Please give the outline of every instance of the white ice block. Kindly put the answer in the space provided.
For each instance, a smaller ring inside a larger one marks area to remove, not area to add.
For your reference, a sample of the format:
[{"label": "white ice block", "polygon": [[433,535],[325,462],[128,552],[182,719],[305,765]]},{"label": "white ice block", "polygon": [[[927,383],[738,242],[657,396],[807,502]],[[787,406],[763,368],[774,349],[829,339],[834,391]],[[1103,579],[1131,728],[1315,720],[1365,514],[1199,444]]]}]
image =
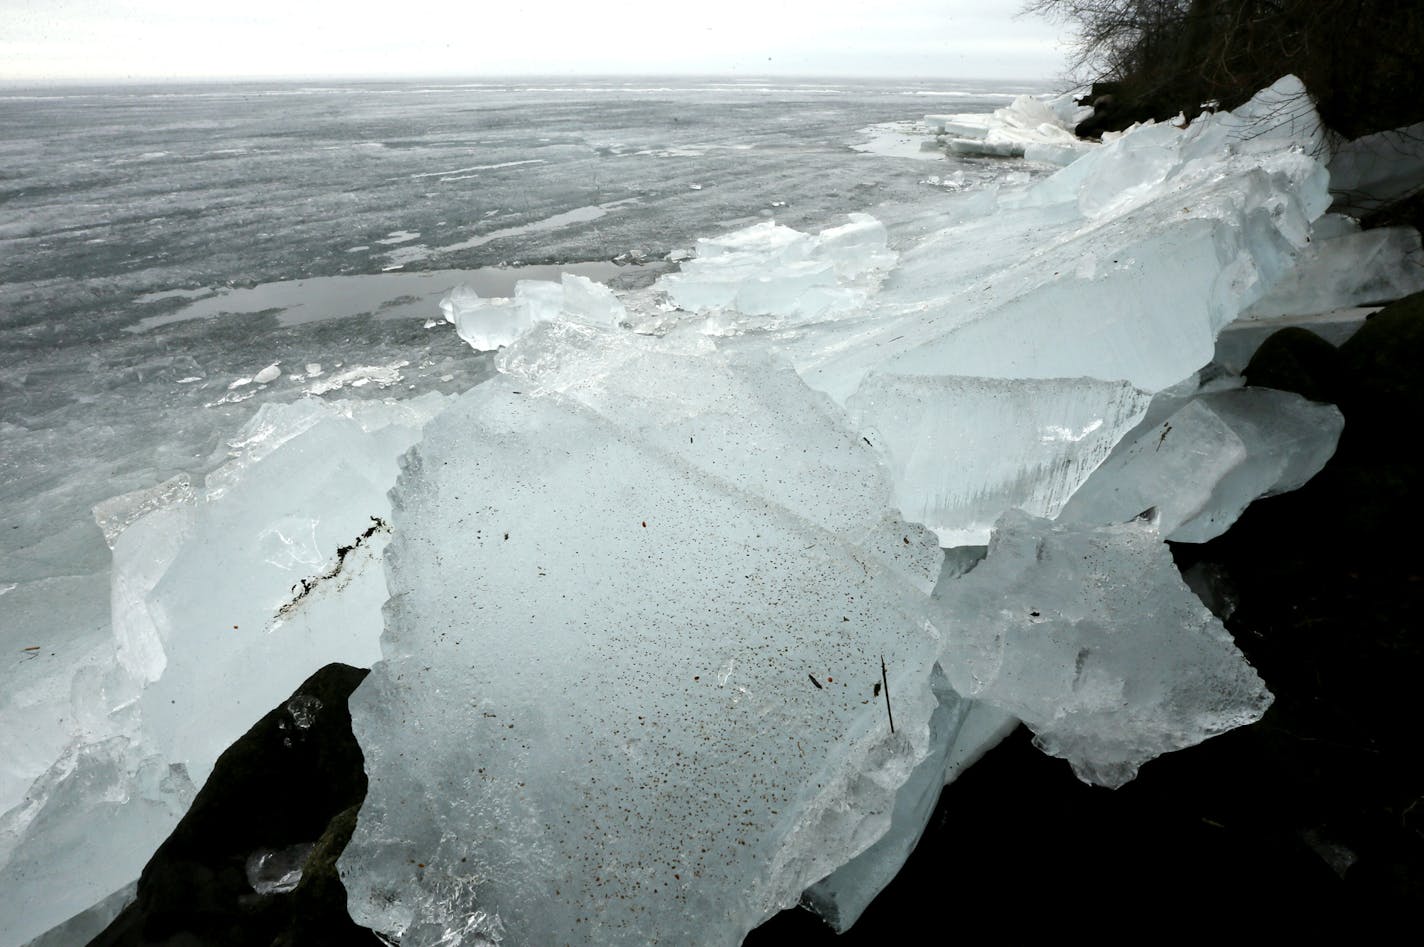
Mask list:
[{"label": "white ice block", "polygon": [[1211,497],[1200,513],[1172,531],[1168,538],[1185,542],[1204,542],[1226,531],[1253,500],[1298,489],[1319,472],[1333,455],[1345,423],[1337,407],[1313,402],[1295,393],[1248,387],[1233,391],[1203,395],[1201,399],[1237,433],[1248,451],[1244,461],[1215,482]]},{"label": "white ice block", "polygon": [[1307,316],[1344,308],[1385,303],[1424,290],[1424,252],[1419,231],[1411,227],[1382,227],[1368,230],[1330,235],[1314,234],[1312,242],[1269,294],[1252,305],[1243,315],[1243,319]]},{"label": "white ice block", "polygon": [[1070,762],[1081,780],[1105,786],[1122,786],[1149,759],[1259,719],[1271,702],[1271,695],[1220,624],[1185,585],[1155,527],[1142,521],[1098,528],[1069,526],[1011,511],[997,523],[986,560],[938,596],[938,624],[946,636],[942,665],[955,691],[1015,715],[1033,730],[1037,747]]},{"label": "white ice block", "polygon": [[1312,402],[1297,394],[1258,388],[1240,388],[1197,395],[1159,422],[1140,428],[1131,442],[1122,444],[1091,476],[1065,506],[1059,518],[1064,523],[1099,525],[1126,521],[1152,509],[1161,535],[1178,542],[1204,542],[1225,532],[1255,498],[1296,490],[1318,472],[1333,454],[1344,422],[1337,407]]},{"label": "white ice block", "polygon": [[[737,945],[749,929],[875,840],[888,825],[897,790],[928,750],[934,644],[924,611],[939,556],[932,535],[884,515],[889,491],[872,451],[786,368],[666,354],[649,344],[627,370],[534,394],[534,379],[500,378],[470,392],[428,428],[399,481],[384,657],[351,700],[372,783],[357,830],[340,863],[354,917],[411,945],[435,944],[452,931],[524,943]],[[878,684],[883,654],[895,703],[893,736]],[[600,377],[627,384],[627,393],[599,390]]]},{"label": "white ice block", "polygon": [[868,376],[846,405],[860,428],[884,452],[894,484],[896,502],[905,518],[928,525],[946,546],[986,543],[993,524],[1006,509],[1019,508],[1044,516],[1054,517],[1072,494],[1142,416],[1151,397],[1128,384],[1082,379],[1013,379],[875,374]]},{"label": "white ice block", "polygon": [[[92,659],[72,641],[65,651],[74,676],[63,692],[34,692],[31,709],[43,710],[25,740],[41,754],[15,757],[32,775],[21,799],[0,816],[0,884],[11,896],[0,916],[0,944],[19,943],[63,921],[134,878],[183,813],[220,753],[311,673],[332,660],[365,666],[379,657],[380,609],[388,594],[379,556],[389,533],[370,518],[389,519],[388,485],[395,480],[397,459],[447,399],[434,393],[401,403],[304,400],[264,406],[232,442],[236,457],[207,477],[202,490],[168,488],[102,507],[101,519],[114,524],[106,515],[136,506],[149,511],[116,534],[109,598],[114,616],[108,650]],[[6,708],[24,715],[26,701]],[[73,593],[59,601],[85,602]],[[64,626],[63,614],[48,619]]]}]

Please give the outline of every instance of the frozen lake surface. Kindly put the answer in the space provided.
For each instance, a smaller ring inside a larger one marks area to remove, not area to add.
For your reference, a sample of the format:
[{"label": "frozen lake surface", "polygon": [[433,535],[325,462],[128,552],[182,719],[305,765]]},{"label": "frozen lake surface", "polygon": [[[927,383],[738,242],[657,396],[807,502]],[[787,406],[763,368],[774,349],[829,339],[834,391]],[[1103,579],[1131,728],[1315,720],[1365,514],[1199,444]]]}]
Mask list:
[{"label": "frozen lake surface", "polygon": [[[925,173],[948,174],[949,163],[856,152],[874,138],[857,130],[934,111],[988,111],[1043,86],[1002,81],[578,80],[563,78],[528,81],[0,88],[0,205],[0,530],[0,586],[54,574],[58,555],[70,572],[102,572],[109,557],[89,508],[109,496],[155,484],[180,471],[199,473],[226,457],[225,441],[263,401],[298,396],[290,377],[308,363],[342,367],[405,363],[399,386],[343,388],[342,397],[463,390],[490,370],[451,333],[424,330],[440,294],[462,280],[494,292],[520,278],[549,278],[564,269],[619,286],[651,281],[662,267],[608,266],[658,260],[697,237],[769,218],[805,229],[840,223],[846,210],[913,206],[938,192]],[[286,374],[269,387],[229,393],[228,384],[278,361]],[[971,185],[999,175],[998,163],[966,161],[957,166]],[[540,264],[531,272],[499,266]]]}]

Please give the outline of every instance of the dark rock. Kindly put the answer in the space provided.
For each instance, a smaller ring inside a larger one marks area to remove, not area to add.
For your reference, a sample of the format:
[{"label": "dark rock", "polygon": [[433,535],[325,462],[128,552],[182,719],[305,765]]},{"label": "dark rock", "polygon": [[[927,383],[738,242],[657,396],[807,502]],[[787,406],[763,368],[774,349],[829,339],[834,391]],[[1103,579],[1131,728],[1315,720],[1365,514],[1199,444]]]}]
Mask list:
[{"label": "dark rock", "polygon": [[1340,405],[1355,422],[1370,429],[1372,437],[1384,437],[1383,448],[1399,442],[1397,436],[1416,428],[1424,418],[1424,386],[1419,382],[1424,373],[1424,293],[1417,293],[1389,305],[1371,317],[1340,349],[1345,388]]},{"label": "dark rock", "polygon": [[1334,384],[1340,372],[1340,353],[1336,347],[1315,333],[1301,327],[1288,327],[1275,332],[1264,341],[1250,360],[1243,373],[1250,385],[1298,393],[1314,401],[1333,403],[1339,399]]},{"label": "dark rock", "polygon": [[[278,945],[293,947],[376,943],[373,933],[350,922],[335,862],[350,837],[367,784],[361,751],[353,736],[347,699],[368,671],[334,663],[315,673],[283,704],[266,715],[222,755],[187,815],[150,860],[139,879],[136,901],[91,943],[91,947]],[[253,854],[315,844],[303,863],[301,880],[290,892],[258,894],[249,883],[247,865]]]},{"label": "dark rock", "polygon": [[1079,138],[1098,139],[1107,131],[1120,131],[1137,122],[1145,122],[1149,120],[1164,121],[1177,115],[1180,110],[1165,102],[1152,98],[1136,97],[1116,84],[1094,83],[1094,90],[1100,85],[1113,85],[1113,91],[1096,96],[1088,101],[1094,108],[1094,115],[1075,126],[1074,132]]}]

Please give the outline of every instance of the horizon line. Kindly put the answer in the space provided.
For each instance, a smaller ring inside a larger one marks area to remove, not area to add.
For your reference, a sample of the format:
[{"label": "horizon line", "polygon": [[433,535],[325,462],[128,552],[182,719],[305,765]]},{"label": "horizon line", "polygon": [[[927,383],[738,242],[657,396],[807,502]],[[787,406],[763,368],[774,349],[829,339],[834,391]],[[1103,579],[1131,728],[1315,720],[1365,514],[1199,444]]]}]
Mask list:
[{"label": "horizon line", "polygon": [[416,73],[364,74],[359,73],[182,75],[166,74],[143,75],[127,74],[84,76],[65,75],[40,77],[0,75],[0,86],[26,86],[101,84],[131,85],[144,84],[191,84],[330,82],[353,83],[404,82],[460,83],[544,80],[646,80],[653,79],[706,80],[711,79],[753,82],[800,80],[821,81],[1060,83],[1068,80],[1061,76],[1027,76],[999,77],[962,75],[894,75],[863,73],[828,74],[805,73],[671,72],[592,72],[554,73],[545,72],[482,74],[426,74]]}]

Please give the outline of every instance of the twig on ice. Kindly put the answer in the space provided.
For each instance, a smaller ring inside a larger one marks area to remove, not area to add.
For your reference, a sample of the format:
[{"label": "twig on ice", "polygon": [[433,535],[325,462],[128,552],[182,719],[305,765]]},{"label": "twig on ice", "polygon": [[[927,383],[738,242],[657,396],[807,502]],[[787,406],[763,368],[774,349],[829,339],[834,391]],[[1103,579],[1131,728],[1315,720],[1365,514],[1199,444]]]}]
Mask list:
[{"label": "twig on ice", "polygon": [[887,713],[889,720],[890,732],[894,735],[895,729],[890,700],[890,693],[888,685],[888,680],[884,658],[882,654],[881,658],[882,680],[883,687],[886,699]]}]

